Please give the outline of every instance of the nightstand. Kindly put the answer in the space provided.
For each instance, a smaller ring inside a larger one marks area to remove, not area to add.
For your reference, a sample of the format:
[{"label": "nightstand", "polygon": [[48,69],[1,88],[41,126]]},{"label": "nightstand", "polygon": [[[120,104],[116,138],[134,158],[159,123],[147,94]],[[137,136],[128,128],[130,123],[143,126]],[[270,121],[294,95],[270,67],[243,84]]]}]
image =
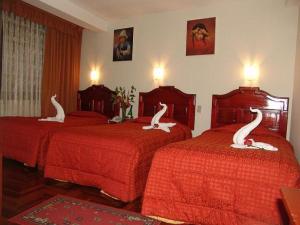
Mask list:
[{"label": "nightstand", "polygon": [[290,225],[300,225],[300,189],[290,188],[281,188],[281,192],[283,197],[283,202],[286,210],[288,214],[289,218]]},{"label": "nightstand", "polygon": [[0,151],[0,219],[1,221],[2,211],[2,206],[3,208],[2,204],[3,200],[2,194],[3,190],[2,185],[3,187],[3,157],[2,148]]}]

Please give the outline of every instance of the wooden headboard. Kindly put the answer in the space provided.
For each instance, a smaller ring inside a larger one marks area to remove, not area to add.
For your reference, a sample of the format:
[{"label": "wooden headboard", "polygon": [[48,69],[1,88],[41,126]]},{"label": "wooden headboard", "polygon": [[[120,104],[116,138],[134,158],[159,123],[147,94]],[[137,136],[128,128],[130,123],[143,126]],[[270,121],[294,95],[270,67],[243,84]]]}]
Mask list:
[{"label": "wooden headboard", "polygon": [[93,111],[98,112],[110,118],[115,117],[113,116],[119,115],[120,109],[120,108],[119,104],[113,104],[112,96],[115,92],[111,90],[103,85],[93,85],[84,90],[78,91],[77,98],[77,110],[82,111]]},{"label": "wooden headboard", "polygon": [[248,123],[253,120],[256,116],[256,114],[250,113],[249,107],[261,109],[263,115],[263,119],[261,124],[265,127],[285,137],[287,132],[288,110],[289,98],[285,97],[277,97],[273,96],[266,92],[261,90],[257,87],[240,87],[240,88],[223,95],[213,95],[212,100],[212,104],[211,127],[214,128],[222,126],[229,124],[240,123]]},{"label": "wooden headboard", "polygon": [[196,94],[187,94],[177,89],[173,86],[161,86],[149,92],[143,92],[139,93],[139,107],[138,116],[152,116],[156,114],[160,109],[159,102],[167,104],[168,108],[167,117],[171,118],[179,122],[188,126],[192,129],[194,129],[195,115]]}]

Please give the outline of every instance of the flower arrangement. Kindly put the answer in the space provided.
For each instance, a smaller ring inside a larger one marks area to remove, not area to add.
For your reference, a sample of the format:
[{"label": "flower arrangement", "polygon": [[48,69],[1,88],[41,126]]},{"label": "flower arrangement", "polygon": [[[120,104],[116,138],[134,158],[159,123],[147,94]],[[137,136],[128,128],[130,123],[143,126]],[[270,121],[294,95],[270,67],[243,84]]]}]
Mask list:
[{"label": "flower arrangement", "polygon": [[132,103],[134,103],[135,95],[136,88],[132,85],[130,91],[125,91],[127,90],[123,87],[116,87],[115,89],[115,93],[112,97],[115,104],[120,104],[120,105],[122,112],[122,120],[123,122],[126,118],[126,114],[127,108],[131,107],[128,113],[128,117],[132,119],[133,118],[132,111]]}]

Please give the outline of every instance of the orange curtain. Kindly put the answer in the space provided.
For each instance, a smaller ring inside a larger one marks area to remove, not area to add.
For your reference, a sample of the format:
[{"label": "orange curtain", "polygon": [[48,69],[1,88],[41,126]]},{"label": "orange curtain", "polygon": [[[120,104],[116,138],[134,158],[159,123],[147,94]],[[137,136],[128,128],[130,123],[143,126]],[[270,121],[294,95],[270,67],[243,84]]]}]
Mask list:
[{"label": "orange curtain", "polygon": [[26,3],[20,0],[3,0],[3,10],[10,11],[19,16],[24,17],[32,21],[46,26],[45,56],[44,57],[44,68],[42,82],[42,116],[53,116],[55,112],[53,107],[50,101],[50,97],[55,94],[57,95],[57,99],[67,113],[76,109],[76,98],[79,87],[80,63],[81,48],[82,32],[82,28],[78,26],[42,10]]},{"label": "orange curtain", "polygon": [[76,109],[77,92],[79,88],[80,61],[81,47],[81,35],[76,37],[63,33],[55,29],[48,28],[46,38],[45,48],[44,69],[42,84],[42,116],[54,115],[54,109],[50,101],[50,97],[55,94],[57,95],[57,99],[63,107],[66,113],[73,111]]}]

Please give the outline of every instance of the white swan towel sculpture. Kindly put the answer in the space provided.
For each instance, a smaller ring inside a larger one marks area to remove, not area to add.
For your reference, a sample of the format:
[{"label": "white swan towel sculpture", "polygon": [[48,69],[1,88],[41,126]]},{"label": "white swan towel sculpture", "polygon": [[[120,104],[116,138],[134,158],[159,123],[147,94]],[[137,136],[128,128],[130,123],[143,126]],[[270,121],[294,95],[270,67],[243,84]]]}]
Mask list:
[{"label": "white swan towel sculpture", "polygon": [[40,121],[44,121],[59,122],[63,123],[65,118],[65,114],[63,109],[61,105],[57,102],[55,98],[56,98],[56,93],[55,95],[51,97],[51,102],[55,108],[57,112],[56,116],[54,117],[50,117],[38,119]]},{"label": "white swan towel sculpture", "polygon": [[256,113],[257,113],[257,117],[253,121],[239,129],[234,135],[233,138],[233,143],[235,143],[230,146],[234,148],[247,149],[262,149],[272,151],[276,151],[279,149],[269,144],[261,142],[256,142],[252,139],[248,139],[248,142],[249,140],[251,144],[250,145],[246,145],[245,142],[246,142],[246,138],[250,133],[252,131],[261,123],[262,119],[262,112],[258,109],[252,109],[250,106],[250,111]]},{"label": "white swan towel sculpture", "polygon": [[152,129],[160,129],[164,131],[169,133],[170,131],[170,127],[172,127],[176,125],[176,123],[160,123],[159,121],[160,119],[166,111],[168,107],[166,106],[168,105],[164,104],[160,103],[160,104],[163,108],[158,112],[155,114],[151,121],[151,125],[149,126],[143,126],[144,131],[145,130]]}]

